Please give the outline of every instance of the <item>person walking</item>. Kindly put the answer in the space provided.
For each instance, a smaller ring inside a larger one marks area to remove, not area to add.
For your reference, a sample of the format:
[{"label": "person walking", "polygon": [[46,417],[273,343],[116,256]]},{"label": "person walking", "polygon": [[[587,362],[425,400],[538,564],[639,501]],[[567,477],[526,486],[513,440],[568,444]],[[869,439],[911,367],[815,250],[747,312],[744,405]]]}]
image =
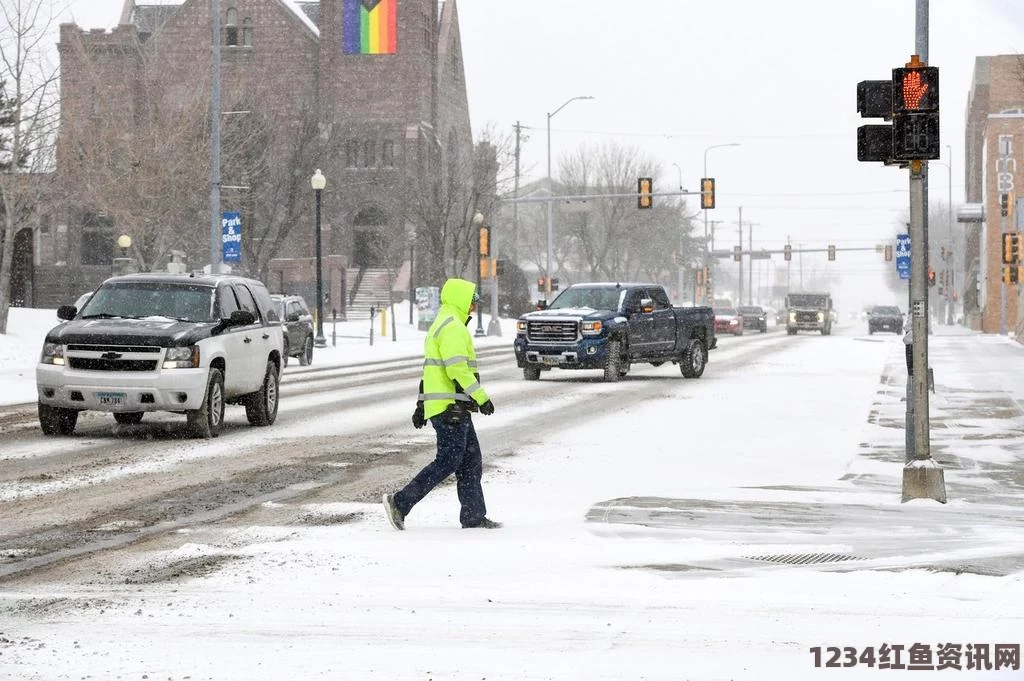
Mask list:
[{"label": "person walking", "polygon": [[463,528],[499,528],[502,524],[487,518],[482,485],[482,454],[471,416],[474,411],[487,415],[493,414],[494,406],[480,382],[475,353],[468,325],[479,298],[473,282],[450,277],[441,289],[441,307],[425,338],[423,371],[418,399],[412,418],[413,427],[420,429],[429,421],[435,431],[437,448],[436,458],[429,463],[400,491],[382,495],[387,519],[396,530],[405,530],[404,522],[412,508],[443,480],[454,473],[457,481],[457,493],[461,505],[460,522]]}]

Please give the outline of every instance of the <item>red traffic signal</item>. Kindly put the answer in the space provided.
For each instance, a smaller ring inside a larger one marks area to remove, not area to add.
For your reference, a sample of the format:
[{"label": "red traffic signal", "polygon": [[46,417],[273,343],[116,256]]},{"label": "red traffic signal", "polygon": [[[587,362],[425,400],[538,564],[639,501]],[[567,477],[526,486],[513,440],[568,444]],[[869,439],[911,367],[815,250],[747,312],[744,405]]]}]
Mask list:
[{"label": "red traffic signal", "polygon": [[546,288],[546,281],[545,277],[538,277],[537,282],[537,292],[545,292]]}]

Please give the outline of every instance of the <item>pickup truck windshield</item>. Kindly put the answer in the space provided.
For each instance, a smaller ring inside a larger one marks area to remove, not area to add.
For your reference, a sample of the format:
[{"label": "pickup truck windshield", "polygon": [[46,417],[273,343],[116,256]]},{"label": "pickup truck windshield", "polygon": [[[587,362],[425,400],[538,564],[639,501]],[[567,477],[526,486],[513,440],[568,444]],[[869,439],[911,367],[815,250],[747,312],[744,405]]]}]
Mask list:
[{"label": "pickup truck windshield", "polygon": [[815,295],[809,294],[807,295],[790,295],[787,299],[787,307],[804,308],[818,308],[822,309],[828,307],[828,297],[821,295]]},{"label": "pickup truck windshield", "polygon": [[615,288],[591,288],[582,287],[578,288],[570,288],[562,292],[550,305],[548,309],[588,308],[598,310],[607,310],[616,311],[620,309],[620,303],[624,290]]},{"label": "pickup truck windshield", "polygon": [[114,317],[129,318],[164,317],[178,320],[199,322],[218,321],[213,313],[213,289],[205,286],[194,286],[153,282],[132,282],[128,283],[105,285],[99,288],[79,313],[79,318],[110,318]]}]

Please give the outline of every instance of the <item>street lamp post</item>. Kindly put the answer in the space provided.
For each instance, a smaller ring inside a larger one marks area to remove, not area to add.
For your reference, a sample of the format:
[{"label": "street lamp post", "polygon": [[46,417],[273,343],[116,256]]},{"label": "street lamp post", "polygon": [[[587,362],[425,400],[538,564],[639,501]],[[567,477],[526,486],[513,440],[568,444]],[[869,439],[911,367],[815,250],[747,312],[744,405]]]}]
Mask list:
[{"label": "street lamp post", "polygon": [[[708,248],[708,225],[707,208],[703,209],[704,217],[704,242],[703,265],[710,268],[710,258]],[[740,146],[740,143],[726,143],[708,146],[704,150],[703,178],[708,178],[707,163],[708,152],[713,149],[718,148]],[[708,289],[706,286],[705,291],[705,298],[707,298],[707,293]]]},{"label": "street lamp post", "polygon": [[[477,228],[477,262],[476,285],[476,293],[478,297],[481,289],[482,281],[482,245],[481,241],[484,217],[480,212],[476,212],[473,217],[473,223]],[[482,313],[477,305],[477,326],[474,335],[478,337],[485,336],[486,334],[482,324]]]},{"label": "street lamp post", "polygon": [[[546,300],[550,301],[552,289],[551,285],[553,248],[553,202],[550,196],[547,205],[547,243],[546,266]],[[551,119],[560,111],[570,103],[577,100],[594,99],[593,96],[578,96],[570,98],[552,112],[547,113],[547,173],[548,191],[553,196],[551,153]]]},{"label": "street lamp post", "polygon": [[487,331],[487,336],[501,336],[501,328],[498,313],[498,286],[497,265],[498,259],[497,242],[492,224],[488,232],[488,257],[492,266],[489,269],[491,284],[490,299],[491,297],[491,318],[488,324]]},{"label": "street lamp post", "polygon": [[[682,226],[680,228],[678,253],[677,258],[677,272],[678,280],[677,285],[678,291],[677,295],[679,300],[682,300],[685,285],[684,276],[684,262],[683,258],[684,242],[684,238]],[[673,161],[672,165],[677,169],[678,177],[678,187],[680,191],[683,191],[682,173],[681,166]],[[697,288],[695,279],[694,281],[692,300],[693,304],[696,304]]]},{"label": "street lamp post", "polygon": [[323,329],[323,287],[322,264],[321,227],[321,194],[326,185],[326,178],[318,168],[311,178],[310,182],[315,194],[315,229],[316,289],[317,331],[314,343],[319,348],[327,347]]}]

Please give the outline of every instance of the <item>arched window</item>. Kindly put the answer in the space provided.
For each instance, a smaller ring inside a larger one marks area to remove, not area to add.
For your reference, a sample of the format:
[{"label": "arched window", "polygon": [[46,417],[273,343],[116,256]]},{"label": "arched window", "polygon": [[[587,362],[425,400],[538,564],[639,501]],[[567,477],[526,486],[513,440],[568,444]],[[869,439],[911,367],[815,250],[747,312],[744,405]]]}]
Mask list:
[{"label": "arched window", "polygon": [[253,31],[252,20],[249,18],[244,18],[242,25],[242,46],[251,47],[253,43]]},{"label": "arched window", "polygon": [[238,32],[238,14],[237,9],[233,7],[229,7],[226,12],[225,33],[225,41],[227,46],[237,46],[239,37]]}]

